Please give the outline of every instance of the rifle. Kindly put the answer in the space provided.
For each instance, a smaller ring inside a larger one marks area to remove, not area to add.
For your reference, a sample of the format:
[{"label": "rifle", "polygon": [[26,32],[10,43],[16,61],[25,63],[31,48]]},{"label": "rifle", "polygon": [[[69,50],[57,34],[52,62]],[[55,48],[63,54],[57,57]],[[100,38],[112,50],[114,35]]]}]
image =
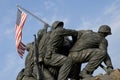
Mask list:
[{"label": "rifle", "polygon": [[36,37],[36,35],[34,35],[34,65],[36,65],[37,73],[36,72],[37,76],[37,80],[43,80],[43,76],[42,71],[38,63],[38,45]]}]

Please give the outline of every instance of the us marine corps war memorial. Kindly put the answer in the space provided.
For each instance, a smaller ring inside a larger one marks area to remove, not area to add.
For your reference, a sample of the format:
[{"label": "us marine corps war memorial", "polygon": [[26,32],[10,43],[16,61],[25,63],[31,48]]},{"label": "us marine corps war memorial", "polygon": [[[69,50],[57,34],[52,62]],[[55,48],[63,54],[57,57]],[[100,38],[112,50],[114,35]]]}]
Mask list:
[{"label": "us marine corps war memorial", "polygon": [[[18,5],[17,6],[18,10],[17,12],[16,31],[16,36],[15,34],[16,40],[16,46],[18,53],[21,58],[23,57],[24,51],[28,52],[26,57],[25,60],[25,67],[20,71],[16,77],[16,80],[120,80],[120,69],[114,69],[114,65],[112,65],[111,57],[110,57],[107,49],[108,47],[108,41],[106,38],[107,36],[112,35],[112,31],[110,26],[108,25],[103,24],[99,26],[98,31],[89,30],[81,30],[65,29],[64,27],[64,23],[65,22],[56,20],[50,25],[40,18],[35,15],[34,14]],[[25,45],[22,41],[22,29],[26,19],[27,14],[29,14],[44,24],[43,28],[39,30],[38,31],[37,33],[33,34],[35,36],[30,36],[35,38],[32,42],[29,42]],[[94,71],[98,69],[98,67],[100,67],[107,73],[103,74],[103,73],[96,74],[96,76],[93,76]],[[86,64],[82,69],[81,67],[83,63],[87,63]],[[49,28],[50,30],[47,29]]]}]

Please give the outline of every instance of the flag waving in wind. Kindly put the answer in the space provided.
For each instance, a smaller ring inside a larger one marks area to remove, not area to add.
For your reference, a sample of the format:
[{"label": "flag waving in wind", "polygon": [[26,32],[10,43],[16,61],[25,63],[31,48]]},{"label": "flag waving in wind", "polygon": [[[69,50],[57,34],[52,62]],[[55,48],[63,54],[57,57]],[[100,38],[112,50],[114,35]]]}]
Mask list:
[{"label": "flag waving in wind", "polygon": [[22,31],[24,24],[26,20],[27,14],[26,14],[22,11],[18,9],[17,14],[17,19],[15,29],[15,34],[16,42],[16,46],[19,56],[22,58],[25,51],[25,46],[22,42]]}]

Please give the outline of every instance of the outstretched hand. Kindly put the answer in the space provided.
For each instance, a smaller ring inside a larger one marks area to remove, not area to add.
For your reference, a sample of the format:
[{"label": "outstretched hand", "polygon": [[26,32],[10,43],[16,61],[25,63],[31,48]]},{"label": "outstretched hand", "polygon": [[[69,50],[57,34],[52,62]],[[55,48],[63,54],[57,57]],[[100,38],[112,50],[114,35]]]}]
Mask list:
[{"label": "outstretched hand", "polygon": [[107,70],[107,74],[110,75],[113,71],[113,69],[112,68],[108,68]]}]

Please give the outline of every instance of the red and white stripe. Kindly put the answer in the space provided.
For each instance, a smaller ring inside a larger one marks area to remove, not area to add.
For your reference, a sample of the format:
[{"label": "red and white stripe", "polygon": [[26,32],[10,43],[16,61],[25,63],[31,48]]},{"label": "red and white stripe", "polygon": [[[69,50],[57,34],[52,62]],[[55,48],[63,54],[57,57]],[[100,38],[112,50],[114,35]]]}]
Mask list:
[{"label": "red and white stripe", "polygon": [[21,20],[19,25],[16,24],[15,34],[16,32],[15,36],[16,40],[16,47],[18,52],[21,58],[23,56],[25,49],[25,45],[21,42],[22,40],[22,32],[23,26],[26,20],[27,15],[26,14],[22,12],[21,16]]}]

